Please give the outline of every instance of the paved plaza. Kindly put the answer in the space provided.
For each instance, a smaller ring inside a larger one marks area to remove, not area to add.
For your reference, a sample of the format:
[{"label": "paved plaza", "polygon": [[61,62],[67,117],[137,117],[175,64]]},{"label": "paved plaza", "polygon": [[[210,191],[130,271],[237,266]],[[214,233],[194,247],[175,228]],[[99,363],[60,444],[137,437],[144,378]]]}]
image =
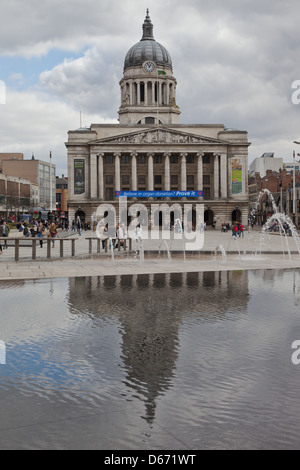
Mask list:
[{"label": "paved plaza", "polygon": [[[73,277],[156,273],[189,272],[259,269],[284,269],[300,267],[300,255],[293,237],[284,237],[274,233],[267,234],[262,238],[259,230],[245,232],[244,237],[233,239],[231,232],[223,233],[211,230],[204,233],[204,244],[201,250],[191,252],[184,250],[184,241],[171,239],[164,242],[160,240],[143,240],[144,259],[140,260],[136,253],[139,245],[133,240],[131,251],[117,250],[105,252],[101,247],[99,254],[96,249],[97,239],[93,240],[92,254],[90,248],[89,238],[96,238],[96,234],[90,231],[84,232],[82,236],[74,235],[76,247],[75,258],[71,254],[71,243],[65,242],[64,258],[60,258],[59,240],[56,240],[55,248],[51,250],[51,259],[47,259],[47,247],[40,248],[37,241],[36,260],[32,260],[32,251],[31,244],[24,246],[24,238],[16,232],[11,232],[11,238],[20,236],[20,262],[14,262],[14,246],[9,246],[0,257],[0,280],[39,279]],[[59,238],[66,237],[70,238],[68,233],[61,233]]]}]

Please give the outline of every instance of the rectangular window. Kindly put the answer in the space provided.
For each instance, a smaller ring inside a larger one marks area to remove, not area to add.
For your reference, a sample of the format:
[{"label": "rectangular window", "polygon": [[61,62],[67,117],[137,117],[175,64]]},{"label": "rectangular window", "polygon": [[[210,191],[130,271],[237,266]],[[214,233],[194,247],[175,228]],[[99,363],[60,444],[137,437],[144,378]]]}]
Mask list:
[{"label": "rectangular window", "polygon": [[211,162],[211,156],[209,155],[204,155],[203,158],[203,164],[210,164]]},{"label": "rectangular window", "polygon": [[114,192],[113,188],[106,188],[106,199],[107,201],[111,201],[114,200]]},{"label": "rectangular window", "polygon": [[178,175],[171,175],[170,179],[171,183],[171,185],[178,185]]},{"label": "rectangular window", "polygon": [[138,164],[141,165],[147,164],[147,159],[146,155],[138,155]]},{"label": "rectangular window", "polygon": [[194,185],[194,175],[187,175],[187,185],[192,186]]},{"label": "rectangular window", "polygon": [[209,200],[210,198],[210,188],[203,188],[203,196],[205,200]]},{"label": "rectangular window", "polygon": [[194,164],[194,156],[192,155],[188,155],[186,158],[186,163],[189,164]]},{"label": "rectangular window", "polygon": [[111,155],[105,155],[105,163],[106,165],[110,165],[113,164],[113,156]]},{"label": "rectangular window", "polygon": [[170,159],[170,163],[173,164],[178,164],[178,155],[171,155]]},{"label": "rectangular window", "polygon": [[130,163],[130,159],[129,155],[122,155],[121,159],[121,163],[124,165],[126,165]]},{"label": "rectangular window", "polygon": [[106,183],[108,185],[113,185],[114,181],[114,179],[113,175],[106,175],[106,179],[105,177]]},{"label": "rectangular window", "polygon": [[144,175],[138,175],[138,184],[141,185],[145,185],[146,183],[146,176]]},{"label": "rectangular window", "polygon": [[155,155],[154,158],[154,164],[162,164],[162,156],[160,155]]},{"label": "rectangular window", "polygon": [[210,185],[210,175],[203,175],[203,184],[206,185]]},{"label": "rectangular window", "polygon": [[129,175],[122,175],[122,185],[129,185],[130,183],[130,179]]},{"label": "rectangular window", "polygon": [[154,178],[154,184],[159,185],[163,184],[162,183],[162,176],[160,175],[155,175]]}]

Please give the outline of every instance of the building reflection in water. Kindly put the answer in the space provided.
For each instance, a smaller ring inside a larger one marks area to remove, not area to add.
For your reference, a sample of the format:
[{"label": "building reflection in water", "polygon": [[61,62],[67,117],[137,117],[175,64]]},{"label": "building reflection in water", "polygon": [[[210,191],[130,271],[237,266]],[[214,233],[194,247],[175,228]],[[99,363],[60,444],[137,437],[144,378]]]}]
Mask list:
[{"label": "building reflection in water", "polygon": [[176,374],[176,362],[179,352],[179,335],[182,322],[187,322],[190,315],[199,322],[215,322],[225,320],[228,314],[232,312],[246,313],[249,296],[247,271],[226,272],[184,273],[96,277],[69,279],[69,305],[71,313],[77,315],[88,315],[92,318],[110,319],[120,324],[121,348],[120,366],[125,372],[125,383],[128,390],[144,402],[146,411],[144,418],[151,424],[155,418],[157,399],[169,389]]}]

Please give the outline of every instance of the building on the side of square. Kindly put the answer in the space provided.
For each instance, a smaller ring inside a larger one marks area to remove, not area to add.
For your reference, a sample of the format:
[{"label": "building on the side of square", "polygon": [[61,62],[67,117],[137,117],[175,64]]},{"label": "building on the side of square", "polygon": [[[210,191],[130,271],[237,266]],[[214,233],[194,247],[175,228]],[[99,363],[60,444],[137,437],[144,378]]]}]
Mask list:
[{"label": "building on the side of square", "polygon": [[62,177],[56,177],[56,207],[57,215],[66,216],[68,211],[68,178],[64,176],[64,174],[63,173]]},{"label": "building on the side of square", "polygon": [[278,172],[284,168],[283,158],[274,157],[274,153],[266,152],[259,158],[255,158],[253,162],[249,165],[249,176],[254,176],[258,172],[262,178],[267,174],[267,171],[274,171]]},{"label": "building on the side of square", "polygon": [[44,207],[48,210],[52,207],[55,211],[56,203],[56,167],[54,164],[37,159],[33,156],[28,160],[24,160],[24,154],[20,153],[0,153],[0,174],[21,178],[21,177],[30,181],[34,185],[38,187],[38,199],[35,204]]},{"label": "building on the side of square", "polygon": [[[180,111],[176,99],[177,81],[173,74],[173,67],[170,53],[154,39],[152,23],[148,11],[143,26],[143,38],[130,49],[126,55],[124,63],[123,76],[120,82],[121,101],[118,124],[93,124],[88,128],[69,131],[66,146],[68,151],[69,203],[69,216],[71,220],[77,215],[90,222],[98,206],[104,202],[114,205],[118,212],[118,199],[115,194],[121,191],[199,191],[194,199],[159,199],[159,204],[189,203],[193,205],[193,215],[198,204],[204,205],[204,216],[207,226],[220,227],[222,223],[239,220],[247,226],[249,205],[248,188],[248,149],[249,145],[247,132],[228,128],[221,124],[179,124]],[[141,199],[143,205],[150,206],[151,200]]]},{"label": "building on the side of square", "polygon": [[28,212],[33,207],[38,204],[38,200],[39,186],[27,179],[0,174],[0,218],[8,218],[24,212]]}]

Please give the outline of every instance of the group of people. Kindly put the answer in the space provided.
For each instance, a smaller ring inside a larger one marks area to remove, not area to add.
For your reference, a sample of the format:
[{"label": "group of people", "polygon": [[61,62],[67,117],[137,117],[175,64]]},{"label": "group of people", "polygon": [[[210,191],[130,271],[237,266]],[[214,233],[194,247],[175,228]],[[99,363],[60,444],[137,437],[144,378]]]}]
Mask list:
[{"label": "group of people", "polygon": [[240,237],[244,238],[244,225],[241,223],[237,222],[233,225],[232,230],[232,237],[233,235],[236,239],[238,235],[239,239]]},{"label": "group of people", "polygon": [[228,222],[226,223],[222,223],[221,230],[221,232],[226,233],[230,230],[230,223]]},{"label": "group of people", "polygon": [[119,245],[125,249],[125,241],[127,238],[127,231],[124,223],[118,224],[117,227],[118,228],[108,229],[107,226],[100,222],[99,230],[99,234],[100,238],[102,241],[102,247],[104,250],[105,246],[105,240],[109,238],[114,238],[113,247],[115,249],[119,247]]},{"label": "group of people", "polygon": [[75,220],[74,218],[72,222],[71,232],[77,232],[81,237],[83,229],[84,230],[87,231],[87,230],[91,230],[91,226],[89,223],[85,222],[82,221],[78,215]]},{"label": "group of people", "polygon": [[37,237],[40,243],[40,247],[43,248],[43,241],[45,237],[52,239],[52,247],[55,248],[55,238],[58,236],[57,231],[57,227],[54,221],[50,221],[45,223],[39,220],[36,220],[31,228],[28,227],[27,222],[25,222],[22,224],[18,224],[17,228],[22,232],[25,237]]}]

